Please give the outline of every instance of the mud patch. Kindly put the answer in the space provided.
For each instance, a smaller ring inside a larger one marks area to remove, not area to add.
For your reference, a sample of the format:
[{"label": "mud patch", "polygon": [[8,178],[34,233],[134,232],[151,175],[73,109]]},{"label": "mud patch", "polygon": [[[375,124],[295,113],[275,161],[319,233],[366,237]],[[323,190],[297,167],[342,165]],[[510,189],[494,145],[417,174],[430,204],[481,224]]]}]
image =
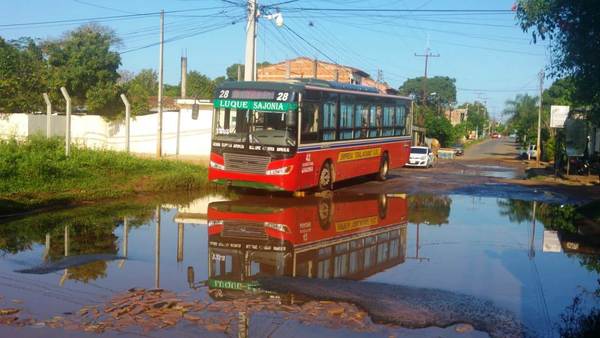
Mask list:
[{"label": "mud patch", "polygon": [[319,299],[327,299],[354,303],[366,310],[375,321],[396,324],[409,328],[442,327],[447,327],[457,323],[468,323],[478,330],[487,332],[493,337],[514,337],[533,336],[515,316],[510,312],[495,306],[492,302],[471,296],[440,290],[367,282],[358,282],[347,280],[326,280],[303,278],[293,278],[282,277],[260,279],[261,288],[278,292],[296,293]]}]

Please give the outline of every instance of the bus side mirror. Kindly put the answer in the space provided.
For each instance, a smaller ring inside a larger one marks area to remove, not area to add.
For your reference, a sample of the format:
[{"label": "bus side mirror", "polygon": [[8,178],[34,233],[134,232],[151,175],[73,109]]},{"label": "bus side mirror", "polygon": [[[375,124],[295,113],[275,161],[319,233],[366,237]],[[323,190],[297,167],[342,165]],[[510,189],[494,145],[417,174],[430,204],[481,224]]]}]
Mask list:
[{"label": "bus side mirror", "polygon": [[296,126],[297,122],[297,115],[292,111],[288,111],[286,115],[286,126],[291,127],[292,127]]},{"label": "bus side mirror", "polygon": [[199,105],[195,103],[192,106],[192,118],[193,120],[197,120],[198,119],[199,111]]}]

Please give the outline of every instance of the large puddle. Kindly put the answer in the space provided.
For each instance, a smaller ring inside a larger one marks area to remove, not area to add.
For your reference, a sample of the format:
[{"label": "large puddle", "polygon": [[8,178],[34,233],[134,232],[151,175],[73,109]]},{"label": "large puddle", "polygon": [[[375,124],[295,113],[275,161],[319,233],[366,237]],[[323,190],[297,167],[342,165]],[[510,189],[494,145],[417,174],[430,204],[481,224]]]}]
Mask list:
[{"label": "large puddle", "polygon": [[526,201],[453,195],[449,196],[392,194],[382,195],[335,194],[329,198],[289,198],[247,195],[230,199],[217,195],[205,196],[184,205],[117,203],[37,215],[0,225],[0,335],[39,336],[138,336],[191,335],[226,336],[385,336],[460,337],[511,336],[558,336],[561,330],[578,327],[577,316],[587,314],[595,304],[594,292],[600,290],[597,240],[571,222],[573,207]]}]

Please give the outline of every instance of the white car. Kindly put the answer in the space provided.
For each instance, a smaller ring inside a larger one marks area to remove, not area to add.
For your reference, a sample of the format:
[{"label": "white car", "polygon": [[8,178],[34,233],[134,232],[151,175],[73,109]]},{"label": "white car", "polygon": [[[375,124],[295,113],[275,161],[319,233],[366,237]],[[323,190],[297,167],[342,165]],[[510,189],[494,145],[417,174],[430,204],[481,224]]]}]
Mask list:
[{"label": "white car", "polygon": [[406,166],[411,167],[422,167],[427,168],[433,166],[434,158],[432,150],[430,148],[422,146],[414,146],[410,148],[410,154],[408,162],[407,161]]},{"label": "white car", "polygon": [[528,145],[530,146],[520,149],[519,154],[522,159],[529,159],[536,158],[537,156],[537,152],[536,145]]}]

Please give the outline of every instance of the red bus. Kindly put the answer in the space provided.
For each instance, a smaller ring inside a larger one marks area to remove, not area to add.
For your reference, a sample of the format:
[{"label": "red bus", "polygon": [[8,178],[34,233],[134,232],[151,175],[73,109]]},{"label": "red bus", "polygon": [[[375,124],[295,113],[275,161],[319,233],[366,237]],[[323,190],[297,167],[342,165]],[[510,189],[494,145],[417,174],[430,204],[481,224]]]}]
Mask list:
[{"label": "red bus", "polygon": [[402,167],[408,160],[411,143],[409,127],[410,116],[409,112],[410,98],[401,96],[381,94],[376,88],[310,79],[285,82],[227,82],[217,89],[214,104],[212,139],[209,173],[210,181],[224,185],[283,191],[296,191],[316,187],[321,190],[332,189],[334,182],[373,173],[380,180],[385,180],[390,168]]},{"label": "red bus", "polygon": [[207,210],[209,243],[209,287],[224,290],[247,291],[256,287],[255,276],[300,276],[312,278],[339,278],[360,280],[404,262],[406,255],[407,203],[404,195],[361,195],[355,196],[335,196],[331,199],[307,198],[303,199],[263,198],[256,196],[243,196],[241,200],[210,203]]}]

